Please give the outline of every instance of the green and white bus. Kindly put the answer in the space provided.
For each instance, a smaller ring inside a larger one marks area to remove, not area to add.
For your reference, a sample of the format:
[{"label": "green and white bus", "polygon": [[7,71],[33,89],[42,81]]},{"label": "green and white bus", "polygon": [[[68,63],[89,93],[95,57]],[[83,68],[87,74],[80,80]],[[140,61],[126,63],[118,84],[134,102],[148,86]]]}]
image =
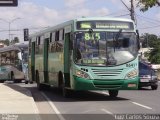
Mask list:
[{"label": "green and white bus", "polygon": [[136,32],[135,25],[133,21],[129,19],[100,17],[94,18],[81,18],[72,20],[47,29],[34,34],[30,36],[29,47],[29,79],[37,81],[37,85],[39,89],[43,89],[47,85],[62,88],[64,97],[70,94],[70,90],[108,90],[110,97],[117,97],[119,90],[132,90],[138,88],[138,83],[139,79],[138,74],[138,52],[139,44],[137,36],[138,36],[138,32]]}]

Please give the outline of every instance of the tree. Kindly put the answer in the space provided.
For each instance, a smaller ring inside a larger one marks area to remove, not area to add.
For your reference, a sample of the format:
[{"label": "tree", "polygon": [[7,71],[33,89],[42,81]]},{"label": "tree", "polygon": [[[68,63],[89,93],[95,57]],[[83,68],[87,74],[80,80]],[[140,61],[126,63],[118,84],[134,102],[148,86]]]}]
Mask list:
[{"label": "tree", "polygon": [[141,8],[139,9],[144,12],[148,10],[148,9],[153,7],[156,6],[160,6],[160,1],[158,0],[138,0],[137,6]]},{"label": "tree", "polygon": [[141,39],[142,46],[143,48],[150,47],[151,48],[155,48],[159,42],[158,36],[153,34],[145,33],[141,36],[142,40]]},{"label": "tree", "polygon": [[18,37],[14,37],[14,38],[11,42],[12,44],[19,43],[19,38]]},{"label": "tree", "polygon": [[149,60],[151,63],[160,64],[160,38],[158,39],[157,39],[156,43],[155,41],[154,47],[151,51],[149,55]]},{"label": "tree", "polygon": [[159,37],[153,34],[150,34],[146,33],[144,34],[140,37],[144,39],[140,42],[142,42],[142,47],[148,47],[152,48],[151,51],[152,52],[147,53],[149,52],[145,53],[146,54],[144,55],[149,57],[149,61],[152,63],[156,64],[160,64],[160,38],[157,38]]},{"label": "tree", "polygon": [[0,40],[0,42],[8,46],[9,46],[9,40],[7,39],[5,40]]},{"label": "tree", "polygon": [[156,64],[160,64],[160,53],[159,55],[160,51],[160,48],[156,48],[152,50],[149,55],[149,61],[152,63]]}]

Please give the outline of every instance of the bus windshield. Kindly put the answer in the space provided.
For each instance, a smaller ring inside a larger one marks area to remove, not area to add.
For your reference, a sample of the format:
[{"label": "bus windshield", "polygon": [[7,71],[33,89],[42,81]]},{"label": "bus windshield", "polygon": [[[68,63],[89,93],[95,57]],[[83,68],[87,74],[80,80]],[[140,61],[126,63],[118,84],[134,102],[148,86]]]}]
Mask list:
[{"label": "bus windshield", "polygon": [[138,54],[137,42],[135,33],[123,32],[95,32],[91,31],[93,32],[77,32],[76,35],[75,50],[74,48],[75,52],[75,62],[78,64],[94,66],[113,66],[123,64],[132,60],[136,58]]}]

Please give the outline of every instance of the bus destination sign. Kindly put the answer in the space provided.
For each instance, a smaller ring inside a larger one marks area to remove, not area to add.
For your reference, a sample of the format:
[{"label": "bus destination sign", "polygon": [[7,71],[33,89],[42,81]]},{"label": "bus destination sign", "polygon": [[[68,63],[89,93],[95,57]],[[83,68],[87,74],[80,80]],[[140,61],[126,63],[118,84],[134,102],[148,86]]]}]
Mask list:
[{"label": "bus destination sign", "polygon": [[0,0],[0,7],[6,7],[13,6],[17,6],[18,4],[18,0]]},{"label": "bus destination sign", "polygon": [[132,22],[128,22],[114,21],[80,21],[78,22],[77,23],[77,29],[88,29],[92,28],[93,29],[118,29],[133,30],[134,28],[134,26]]},{"label": "bus destination sign", "polygon": [[127,23],[112,23],[100,22],[96,22],[96,28],[100,28],[113,29],[129,29],[129,24]]}]

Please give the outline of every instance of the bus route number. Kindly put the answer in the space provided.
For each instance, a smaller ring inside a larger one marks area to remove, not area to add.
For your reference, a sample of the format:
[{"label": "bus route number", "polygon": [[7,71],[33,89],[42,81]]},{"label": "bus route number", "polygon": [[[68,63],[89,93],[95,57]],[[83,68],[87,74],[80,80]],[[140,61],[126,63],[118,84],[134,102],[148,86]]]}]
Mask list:
[{"label": "bus route number", "polygon": [[84,37],[86,41],[91,40],[100,40],[100,33],[96,33],[88,34],[90,33],[86,33],[85,32]]}]

